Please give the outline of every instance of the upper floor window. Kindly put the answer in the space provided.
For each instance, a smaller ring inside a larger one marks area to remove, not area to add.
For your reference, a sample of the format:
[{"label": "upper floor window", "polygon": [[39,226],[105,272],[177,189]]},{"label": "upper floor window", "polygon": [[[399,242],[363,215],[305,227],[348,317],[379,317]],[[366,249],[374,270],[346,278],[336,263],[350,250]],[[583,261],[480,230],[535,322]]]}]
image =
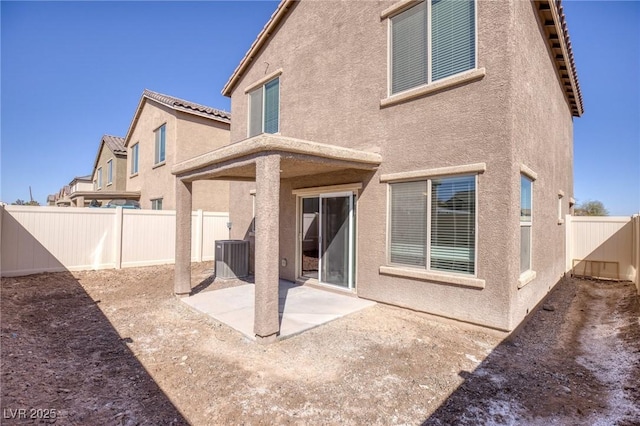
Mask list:
[{"label": "upper floor window", "polygon": [[155,135],[155,149],[154,164],[158,164],[164,162],[166,157],[166,125],[164,124],[157,129],[156,128]]},{"label": "upper floor window", "polygon": [[137,143],[131,147],[131,171],[130,171],[132,175],[138,173],[138,169],[139,149],[139,144]]},{"label": "upper floor window", "polygon": [[97,189],[101,189],[102,187],[102,169],[100,166],[97,170],[96,183],[97,181]]},{"label": "upper floor window", "polygon": [[251,137],[263,133],[277,133],[279,130],[279,78],[275,78],[254,90],[249,93],[249,132],[248,136]]},{"label": "upper floor window", "polygon": [[396,264],[422,268],[431,271],[449,272],[472,275],[476,274],[476,175],[435,178],[417,181],[390,183],[389,260],[391,264]]},{"label": "upper floor window", "polygon": [[154,210],[162,210],[163,208],[163,200],[162,198],[158,198],[156,199],[152,199],[151,202],[153,211]]},{"label": "upper floor window", "polygon": [[111,159],[107,161],[107,185],[108,185],[112,184],[113,178],[113,160]]},{"label": "upper floor window", "polygon": [[391,18],[390,44],[391,48],[391,82],[390,93],[394,94],[436,81],[476,67],[476,35],[475,0],[425,0]]}]

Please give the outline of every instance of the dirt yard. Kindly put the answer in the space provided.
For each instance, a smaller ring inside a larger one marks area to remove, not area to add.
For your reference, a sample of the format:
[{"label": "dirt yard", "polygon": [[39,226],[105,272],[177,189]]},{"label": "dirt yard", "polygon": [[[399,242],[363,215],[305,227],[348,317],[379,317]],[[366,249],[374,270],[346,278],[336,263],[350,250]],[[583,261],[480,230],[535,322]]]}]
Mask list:
[{"label": "dirt yard", "polygon": [[[355,425],[372,424],[446,425],[455,424],[567,424],[640,425],[640,308],[633,284],[572,280],[558,287],[517,337],[505,343],[496,333],[381,304],[272,345],[258,346],[238,333],[193,310],[171,295],[173,267],[166,266],[112,271],[48,274],[1,280],[1,392],[2,424],[118,425],[317,424]],[[194,286],[208,291],[220,285],[211,281],[211,263],[194,266]]]}]

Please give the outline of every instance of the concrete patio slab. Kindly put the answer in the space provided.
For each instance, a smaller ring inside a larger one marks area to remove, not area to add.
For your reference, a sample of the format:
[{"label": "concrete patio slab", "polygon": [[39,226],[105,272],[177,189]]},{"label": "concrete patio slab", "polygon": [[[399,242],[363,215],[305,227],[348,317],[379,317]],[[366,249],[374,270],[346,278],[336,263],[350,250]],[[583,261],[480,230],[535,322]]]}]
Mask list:
[{"label": "concrete patio slab", "polygon": [[[279,339],[287,338],[341,317],[375,305],[375,302],[336,293],[299,285],[287,281],[281,280],[279,284],[279,306],[280,328]],[[218,290],[202,292],[180,300],[199,311],[206,314],[240,332],[248,338],[255,340],[255,335],[253,330],[254,320],[254,309],[255,287],[252,283]]]}]

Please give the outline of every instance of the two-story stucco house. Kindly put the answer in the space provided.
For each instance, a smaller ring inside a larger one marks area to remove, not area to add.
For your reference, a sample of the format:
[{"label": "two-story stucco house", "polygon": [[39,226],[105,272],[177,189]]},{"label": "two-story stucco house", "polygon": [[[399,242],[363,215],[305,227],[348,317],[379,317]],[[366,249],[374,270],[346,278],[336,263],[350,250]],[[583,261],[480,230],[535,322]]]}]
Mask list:
[{"label": "two-story stucco house", "polygon": [[[232,238],[251,239],[255,257],[255,333],[258,341],[273,342],[279,331],[278,306],[278,278],[315,284],[354,293],[360,297],[505,331],[513,330],[565,274],[565,228],[562,218],[569,213],[573,190],[573,118],[582,115],[582,102],[565,19],[559,1],[481,1],[467,0],[332,2],[283,0],[223,89],[232,104],[231,145],[174,165],[173,171],[177,178],[176,294],[189,294],[190,229],[191,191],[200,180],[231,180]],[[254,237],[252,232],[252,211],[256,212]]]},{"label": "two-story stucco house", "polygon": [[[144,90],[125,138],[124,145],[128,151],[126,171],[126,187],[128,192],[139,192],[141,207],[147,209],[171,210],[175,208],[175,176],[171,174],[171,167],[175,164],[190,158],[229,144],[230,132],[230,114],[220,110],[148,90]],[[200,182],[195,185],[193,208],[211,211],[228,211],[229,189],[229,182]]]},{"label": "two-story stucco house", "polygon": [[112,199],[132,199],[137,200],[141,195],[137,192],[126,192],[126,168],[127,164],[126,155],[126,150],[124,146],[124,138],[111,135],[103,135],[100,141],[94,162],[92,175],[87,177],[88,183],[78,187],[72,187],[71,192],[69,197],[73,205],[80,207],[86,206],[93,200],[102,202],[106,202]]},{"label": "two-story stucco house", "polygon": [[93,171],[93,189],[96,191],[122,191],[126,190],[126,182],[127,152],[124,146],[124,138],[110,135],[104,135],[101,140],[94,164]]}]

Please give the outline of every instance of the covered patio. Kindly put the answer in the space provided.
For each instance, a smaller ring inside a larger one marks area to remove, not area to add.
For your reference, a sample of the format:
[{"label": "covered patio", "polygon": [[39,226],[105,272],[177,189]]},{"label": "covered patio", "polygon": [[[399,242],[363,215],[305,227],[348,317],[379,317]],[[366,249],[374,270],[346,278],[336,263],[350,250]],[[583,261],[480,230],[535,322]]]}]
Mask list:
[{"label": "covered patio", "polygon": [[[284,280],[279,280],[278,299],[279,325],[279,338],[282,339],[293,336],[344,316],[375,305],[375,302],[344,294],[340,294],[297,284]],[[255,285],[250,283],[211,291],[204,291],[183,299],[186,304],[240,332],[252,341],[256,339],[253,321],[255,309]]]},{"label": "covered patio", "polygon": [[280,332],[279,302],[280,198],[280,180],[312,175],[347,170],[375,171],[383,159],[376,153],[268,134],[263,134],[218,149],[175,165],[171,171],[176,177],[176,259],[174,293],[185,297],[191,293],[190,263],[191,259],[191,230],[192,182],[200,180],[256,181],[255,203],[257,212],[255,227],[255,284],[253,330],[256,340],[261,343],[269,343],[275,341]]}]

